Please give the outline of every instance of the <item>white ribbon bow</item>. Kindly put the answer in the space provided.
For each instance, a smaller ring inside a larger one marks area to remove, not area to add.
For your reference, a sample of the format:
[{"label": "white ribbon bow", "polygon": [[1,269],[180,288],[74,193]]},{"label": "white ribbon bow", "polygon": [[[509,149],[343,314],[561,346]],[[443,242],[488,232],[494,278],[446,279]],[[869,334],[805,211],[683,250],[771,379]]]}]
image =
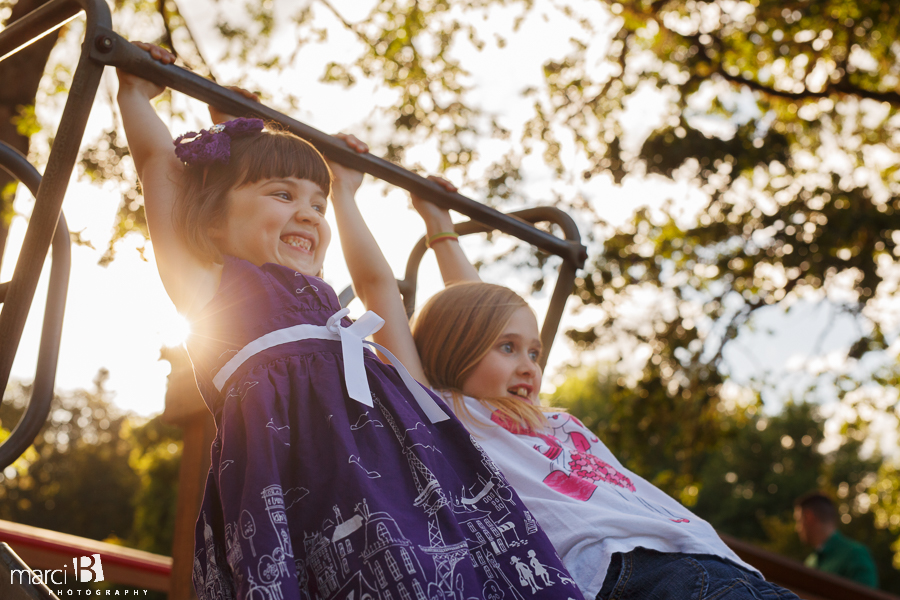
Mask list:
[{"label": "white ribbon bow", "polygon": [[330,332],[338,334],[341,342],[347,391],[350,397],[372,408],[373,402],[364,365],[364,359],[363,346],[364,338],[380,330],[384,324],[384,320],[373,312],[368,311],[358,320],[347,327],[341,327],[340,320],[349,313],[349,308],[343,308],[327,320],[326,327]]},{"label": "white ribbon bow", "polygon": [[390,362],[395,367],[404,383],[433,424],[449,418],[434,400],[408,372],[404,365],[389,351],[383,346],[364,339],[380,330],[386,322],[373,311],[368,311],[350,326],[345,328],[340,326],[341,319],[349,313],[349,309],[343,308],[327,320],[326,327],[331,333],[338,333],[341,341],[345,375],[345,383],[350,397],[370,407],[374,406],[364,363],[363,344],[379,350]]},{"label": "white ribbon bow", "polygon": [[382,346],[364,339],[382,328],[385,320],[370,310],[348,327],[341,327],[340,320],[350,312],[346,307],[337,312],[328,319],[324,327],[306,324],[302,324],[268,333],[248,344],[226,363],[213,378],[214,385],[220,392],[227,381],[244,362],[259,352],[281,344],[308,339],[320,339],[341,341],[345,382],[349,397],[367,406],[374,407],[364,363],[364,345],[379,350],[396,369],[404,383],[430,421],[436,423],[450,418],[424,389],[408,372],[401,362],[392,353]]}]

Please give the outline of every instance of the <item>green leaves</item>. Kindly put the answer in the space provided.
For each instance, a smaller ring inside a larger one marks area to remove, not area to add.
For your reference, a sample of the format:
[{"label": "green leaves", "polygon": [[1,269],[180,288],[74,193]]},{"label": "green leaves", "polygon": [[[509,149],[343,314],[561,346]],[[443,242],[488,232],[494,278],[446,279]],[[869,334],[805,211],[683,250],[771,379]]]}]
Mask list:
[{"label": "green leaves", "polygon": [[[620,18],[603,71],[590,66],[583,44],[574,43],[568,56],[545,63],[546,88],[553,111],[535,110],[543,128],[529,132],[536,140],[569,128],[586,160],[618,182],[645,172],[686,184],[705,199],[696,215],[684,214],[673,201],[658,210],[637,209],[632,218],[606,236],[601,254],[593,257],[592,273],[578,280],[576,293],[584,303],[600,306],[604,319],[569,336],[590,347],[609,347],[624,335],[653,352],[680,356],[671,369],[686,374],[703,365],[721,371],[724,349],[765,306],[825,297],[861,320],[860,338],[846,349],[852,361],[887,348],[882,326],[870,310],[897,255],[893,212],[899,208],[897,167],[900,96],[894,96],[900,59],[887,39],[894,39],[900,22],[887,3],[819,2],[797,11],[777,1],[727,3],[684,1],[662,3],[624,2],[608,5]],[[648,84],[667,102],[662,123],[653,126],[635,151],[618,148],[621,114]],[[645,313],[645,324],[634,328],[624,316],[638,295],[655,294],[659,303],[671,303],[668,311]],[[603,135],[584,135],[596,123]]]},{"label": "green leaves", "polygon": [[29,105],[25,106],[19,106],[17,115],[10,120],[15,127],[18,134],[26,137],[30,137],[39,132],[42,128],[36,117],[34,105]]},{"label": "green leaves", "polygon": [[[181,430],[162,423],[159,417],[146,421],[122,414],[111,403],[105,384],[109,374],[102,370],[97,376],[94,389],[63,392],[55,397],[48,423],[30,448],[8,469],[0,474],[0,518],[98,540],[124,540],[129,546],[165,555],[171,552],[181,448]],[[30,385],[12,384],[0,409],[0,434],[17,423],[31,393]]]}]

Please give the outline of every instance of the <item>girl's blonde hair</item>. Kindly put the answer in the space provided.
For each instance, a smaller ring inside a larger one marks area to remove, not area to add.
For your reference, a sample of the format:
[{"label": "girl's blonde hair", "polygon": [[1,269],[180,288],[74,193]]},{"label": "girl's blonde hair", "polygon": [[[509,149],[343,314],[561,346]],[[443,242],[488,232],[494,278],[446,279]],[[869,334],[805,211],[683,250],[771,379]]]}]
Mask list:
[{"label": "girl's blonde hair", "polygon": [[[462,388],[473,370],[491,349],[506,328],[514,313],[521,308],[528,306],[524,299],[507,287],[481,282],[464,282],[451,285],[428,300],[415,317],[412,327],[412,332],[426,377],[434,388],[451,392],[454,413],[471,425],[477,423],[463,401]],[[480,402],[516,423],[535,430],[544,429],[547,423],[543,413],[548,409],[523,401],[502,397],[498,398],[475,398]]]},{"label": "girl's blonde hair", "polygon": [[291,177],[312,181],[328,196],[332,180],[332,175],[326,161],[316,148],[306,141],[289,132],[277,129],[277,124],[267,129],[232,138],[230,160],[225,164],[216,162],[211,165],[191,165],[184,168],[183,177],[176,196],[173,217],[174,227],[191,250],[198,256],[210,262],[220,262],[222,258],[210,234],[211,229],[224,223],[228,209],[227,197],[230,191],[265,179]]}]

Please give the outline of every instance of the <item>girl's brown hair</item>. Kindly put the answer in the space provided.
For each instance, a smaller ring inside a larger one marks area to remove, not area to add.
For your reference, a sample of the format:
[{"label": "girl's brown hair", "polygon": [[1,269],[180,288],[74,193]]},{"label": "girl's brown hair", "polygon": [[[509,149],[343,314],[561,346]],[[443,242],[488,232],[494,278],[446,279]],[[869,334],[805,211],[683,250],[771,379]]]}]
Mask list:
[{"label": "girl's brown hair", "polygon": [[228,210],[228,195],[230,191],[265,179],[287,177],[309,180],[318,185],[326,196],[330,193],[332,175],[323,157],[311,144],[287,131],[267,130],[245,134],[231,139],[231,154],[227,164],[191,165],[185,167],[173,209],[173,225],[190,249],[200,257],[211,262],[221,261],[221,255],[210,235],[210,229],[223,224]]},{"label": "girl's brown hair", "polygon": [[[453,410],[462,419],[472,425],[476,421],[465,406],[461,389],[473,370],[489,351],[506,328],[514,313],[528,304],[511,289],[502,286],[479,282],[465,282],[451,285],[428,300],[415,317],[412,327],[412,332],[426,377],[434,388],[449,391],[453,401]],[[543,412],[548,409],[510,398],[475,398],[480,402],[518,423],[535,430],[545,429],[546,421]]]}]

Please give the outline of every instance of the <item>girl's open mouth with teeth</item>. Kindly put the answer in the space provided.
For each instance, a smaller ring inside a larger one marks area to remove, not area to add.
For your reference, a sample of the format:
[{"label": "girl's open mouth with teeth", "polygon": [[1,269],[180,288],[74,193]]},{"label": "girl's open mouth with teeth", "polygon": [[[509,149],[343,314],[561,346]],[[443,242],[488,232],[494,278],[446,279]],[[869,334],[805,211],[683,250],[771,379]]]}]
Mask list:
[{"label": "girl's open mouth with teeth", "polygon": [[294,248],[303,250],[310,253],[312,249],[312,241],[307,238],[295,235],[285,235],[280,238],[282,242],[283,242]]},{"label": "girl's open mouth with teeth", "polygon": [[516,387],[509,388],[508,392],[516,396],[518,396],[524,399],[530,399],[530,395],[531,389],[526,386],[514,386]]}]

